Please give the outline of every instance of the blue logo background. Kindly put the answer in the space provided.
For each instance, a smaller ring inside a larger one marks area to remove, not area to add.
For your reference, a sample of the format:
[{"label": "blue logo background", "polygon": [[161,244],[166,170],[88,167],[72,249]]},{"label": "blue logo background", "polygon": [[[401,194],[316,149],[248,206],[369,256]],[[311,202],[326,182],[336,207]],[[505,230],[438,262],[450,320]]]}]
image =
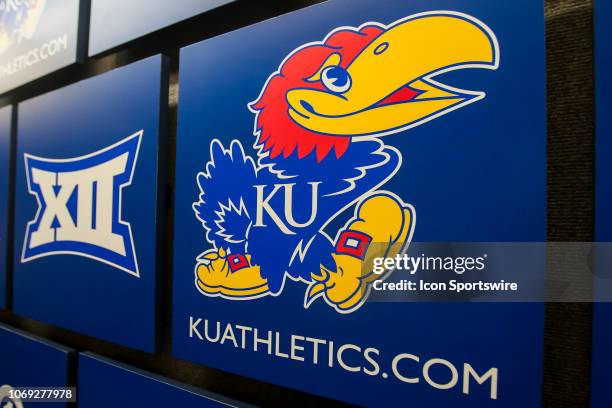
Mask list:
[{"label": "blue logo background", "polygon": [[[80,13],[80,0],[31,0],[15,2],[14,0],[2,0],[5,10],[0,10],[0,94],[10,90],[76,62],[79,51],[78,36]],[[13,4],[18,4],[15,11]]]},{"label": "blue logo background", "polygon": [[0,108],[0,310],[6,306],[7,292],[7,271],[6,269],[7,261],[6,257],[8,233],[8,211],[9,199],[8,195],[10,170],[11,130],[11,123],[12,107]]},{"label": "blue logo background", "polygon": [[20,250],[16,250],[14,256],[14,307],[15,313],[135,348],[150,351],[154,350],[157,210],[163,211],[163,204],[157,200],[157,186],[160,115],[160,94],[166,75],[162,56],[155,56],[19,104],[19,125],[16,173],[15,222],[15,248],[23,248],[25,232],[29,222],[35,218],[38,207],[35,197],[28,192],[24,154],[48,158],[65,159],[87,155],[108,147],[142,130],[138,159],[131,184],[122,190],[122,219],[130,223],[141,277],[133,276],[113,266],[91,259],[73,255],[58,255],[41,258],[22,263]]},{"label": "blue logo background", "polygon": [[205,408],[242,406],[239,404],[226,398],[181,384],[176,382],[96,355],[92,353],[80,353],[79,358],[79,404],[89,408],[106,408],[115,406],[124,407],[200,407]]},{"label": "blue logo background", "polygon": [[[356,27],[371,20],[385,25],[412,14],[436,10],[450,10],[468,14],[486,23],[498,37],[503,58],[498,71],[468,70],[444,74],[445,83],[488,92],[484,100],[413,129],[384,138],[384,142],[402,151],[404,161],[399,173],[383,187],[416,207],[417,220],[413,242],[545,241],[546,210],[546,163],[544,18],[542,1],[423,0],[410,2],[390,0],[369,1],[337,0],[318,5],[187,47],[181,51],[179,115],[175,207],[173,354],[180,358],[289,387],[366,406],[376,406],[539,407],[540,399],[543,322],[542,304],[479,304],[367,303],[350,315],[340,315],[323,302],[313,302],[308,309],[303,308],[304,284],[288,280],[280,296],[241,301],[204,297],[194,286],[194,260],[210,245],[191,207],[200,193],[195,177],[209,161],[211,140],[219,139],[227,149],[234,138],[247,147],[253,143],[253,115],[245,105],[257,98],[268,77],[291,51],[304,44],[321,40],[340,25]],[[348,372],[336,366],[315,365],[233,347],[189,338],[189,317],[209,319],[214,337],[216,322],[238,324],[280,332],[285,338],[284,353],[291,334],[379,348],[386,371],[391,357],[400,353],[412,353],[426,358],[443,357],[456,363],[469,362],[483,370],[493,366],[500,368],[499,400],[489,400],[488,387],[475,387],[467,397],[459,386],[447,391],[433,389],[425,384],[406,384],[394,379]]]},{"label": "blue logo background", "polygon": [[[0,386],[7,385],[14,387],[66,387],[69,371],[75,368],[71,361],[74,356],[72,350],[65,347],[33,336],[8,326],[0,324],[0,363]],[[44,405],[51,408],[66,407],[67,403],[45,403]],[[29,402],[23,405],[29,406]]]}]

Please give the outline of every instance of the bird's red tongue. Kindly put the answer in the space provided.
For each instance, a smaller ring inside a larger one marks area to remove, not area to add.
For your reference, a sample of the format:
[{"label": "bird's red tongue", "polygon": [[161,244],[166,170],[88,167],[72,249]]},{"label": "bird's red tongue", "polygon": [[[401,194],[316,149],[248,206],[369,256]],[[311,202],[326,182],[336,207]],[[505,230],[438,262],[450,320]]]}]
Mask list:
[{"label": "bird's red tongue", "polygon": [[417,97],[421,92],[410,88],[407,86],[403,86],[393,93],[377,103],[376,106],[381,106],[400,103],[407,102]]}]

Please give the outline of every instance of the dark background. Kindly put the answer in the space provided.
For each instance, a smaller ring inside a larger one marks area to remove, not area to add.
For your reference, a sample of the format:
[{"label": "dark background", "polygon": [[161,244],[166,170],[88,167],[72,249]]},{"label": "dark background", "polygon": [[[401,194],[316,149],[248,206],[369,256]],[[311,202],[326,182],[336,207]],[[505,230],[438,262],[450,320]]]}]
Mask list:
[{"label": "dark background", "polygon": [[[548,241],[594,241],[594,119],[593,50],[593,0],[546,0],[546,16],[548,91]],[[160,289],[158,305],[160,353],[151,355],[16,316],[9,311],[0,311],[0,321],[79,350],[86,350],[242,401],[263,406],[295,406],[314,407],[341,406],[345,404],[174,359],[170,354],[171,315],[172,210],[164,215],[166,243],[164,265],[160,272]],[[163,53],[171,58],[170,90],[168,103],[170,118],[166,131],[169,144],[168,156],[173,158],[176,135],[176,113],[178,90],[179,49],[184,46],[312,4],[322,2],[315,0],[239,0],[233,3],[136,40],[96,57],[84,59],[83,64],[69,67],[23,86],[0,97],[0,107],[19,102],[152,55]],[[591,331],[592,309],[591,304],[571,304],[551,303],[546,306],[544,353],[543,408],[588,407],[590,387]],[[167,198],[171,203],[174,162],[167,166]],[[555,261],[551,259],[547,274],[553,274]],[[9,262],[9,285],[12,270]],[[17,129],[13,128],[13,138]]]}]

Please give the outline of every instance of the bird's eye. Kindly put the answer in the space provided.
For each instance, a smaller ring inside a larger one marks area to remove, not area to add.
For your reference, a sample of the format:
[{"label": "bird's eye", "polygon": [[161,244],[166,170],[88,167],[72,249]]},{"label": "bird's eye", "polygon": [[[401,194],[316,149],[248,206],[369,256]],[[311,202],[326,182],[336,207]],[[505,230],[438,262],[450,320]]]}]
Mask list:
[{"label": "bird's eye", "polygon": [[334,93],[345,93],[351,88],[352,82],[350,75],[346,70],[339,66],[332,66],[327,68],[323,71],[321,76],[321,80],[324,86],[330,91]]}]

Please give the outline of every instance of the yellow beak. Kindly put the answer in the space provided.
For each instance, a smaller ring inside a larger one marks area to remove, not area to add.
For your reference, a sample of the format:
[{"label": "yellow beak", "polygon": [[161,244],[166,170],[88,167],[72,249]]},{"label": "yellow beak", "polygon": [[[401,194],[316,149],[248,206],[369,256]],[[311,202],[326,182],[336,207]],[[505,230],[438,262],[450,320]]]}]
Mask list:
[{"label": "yellow beak", "polygon": [[[464,68],[476,68],[497,69],[499,61],[498,43],[492,31],[482,23],[466,15],[443,12],[436,12],[412,16],[393,24],[362,51],[360,55],[348,66],[341,80],[344,86],[343,92],[333,91],[328,88],[324,91],[309,89],[297,89],[288,92],[289,113],[292,119],[300,125],[312,131],[332,135],[348,136],[383,135],[399,132],[481,99],[485,96],[483,92],[466,91],[449,87],[434,81],[433,77],[442,73]],[[336,58],[329,58],[327,63],[338,65],[339,57],[336,53]],[[402,99],[402,90],[411,94],[410,98]],[[323,66],[320,71],[325,72]]]}]

